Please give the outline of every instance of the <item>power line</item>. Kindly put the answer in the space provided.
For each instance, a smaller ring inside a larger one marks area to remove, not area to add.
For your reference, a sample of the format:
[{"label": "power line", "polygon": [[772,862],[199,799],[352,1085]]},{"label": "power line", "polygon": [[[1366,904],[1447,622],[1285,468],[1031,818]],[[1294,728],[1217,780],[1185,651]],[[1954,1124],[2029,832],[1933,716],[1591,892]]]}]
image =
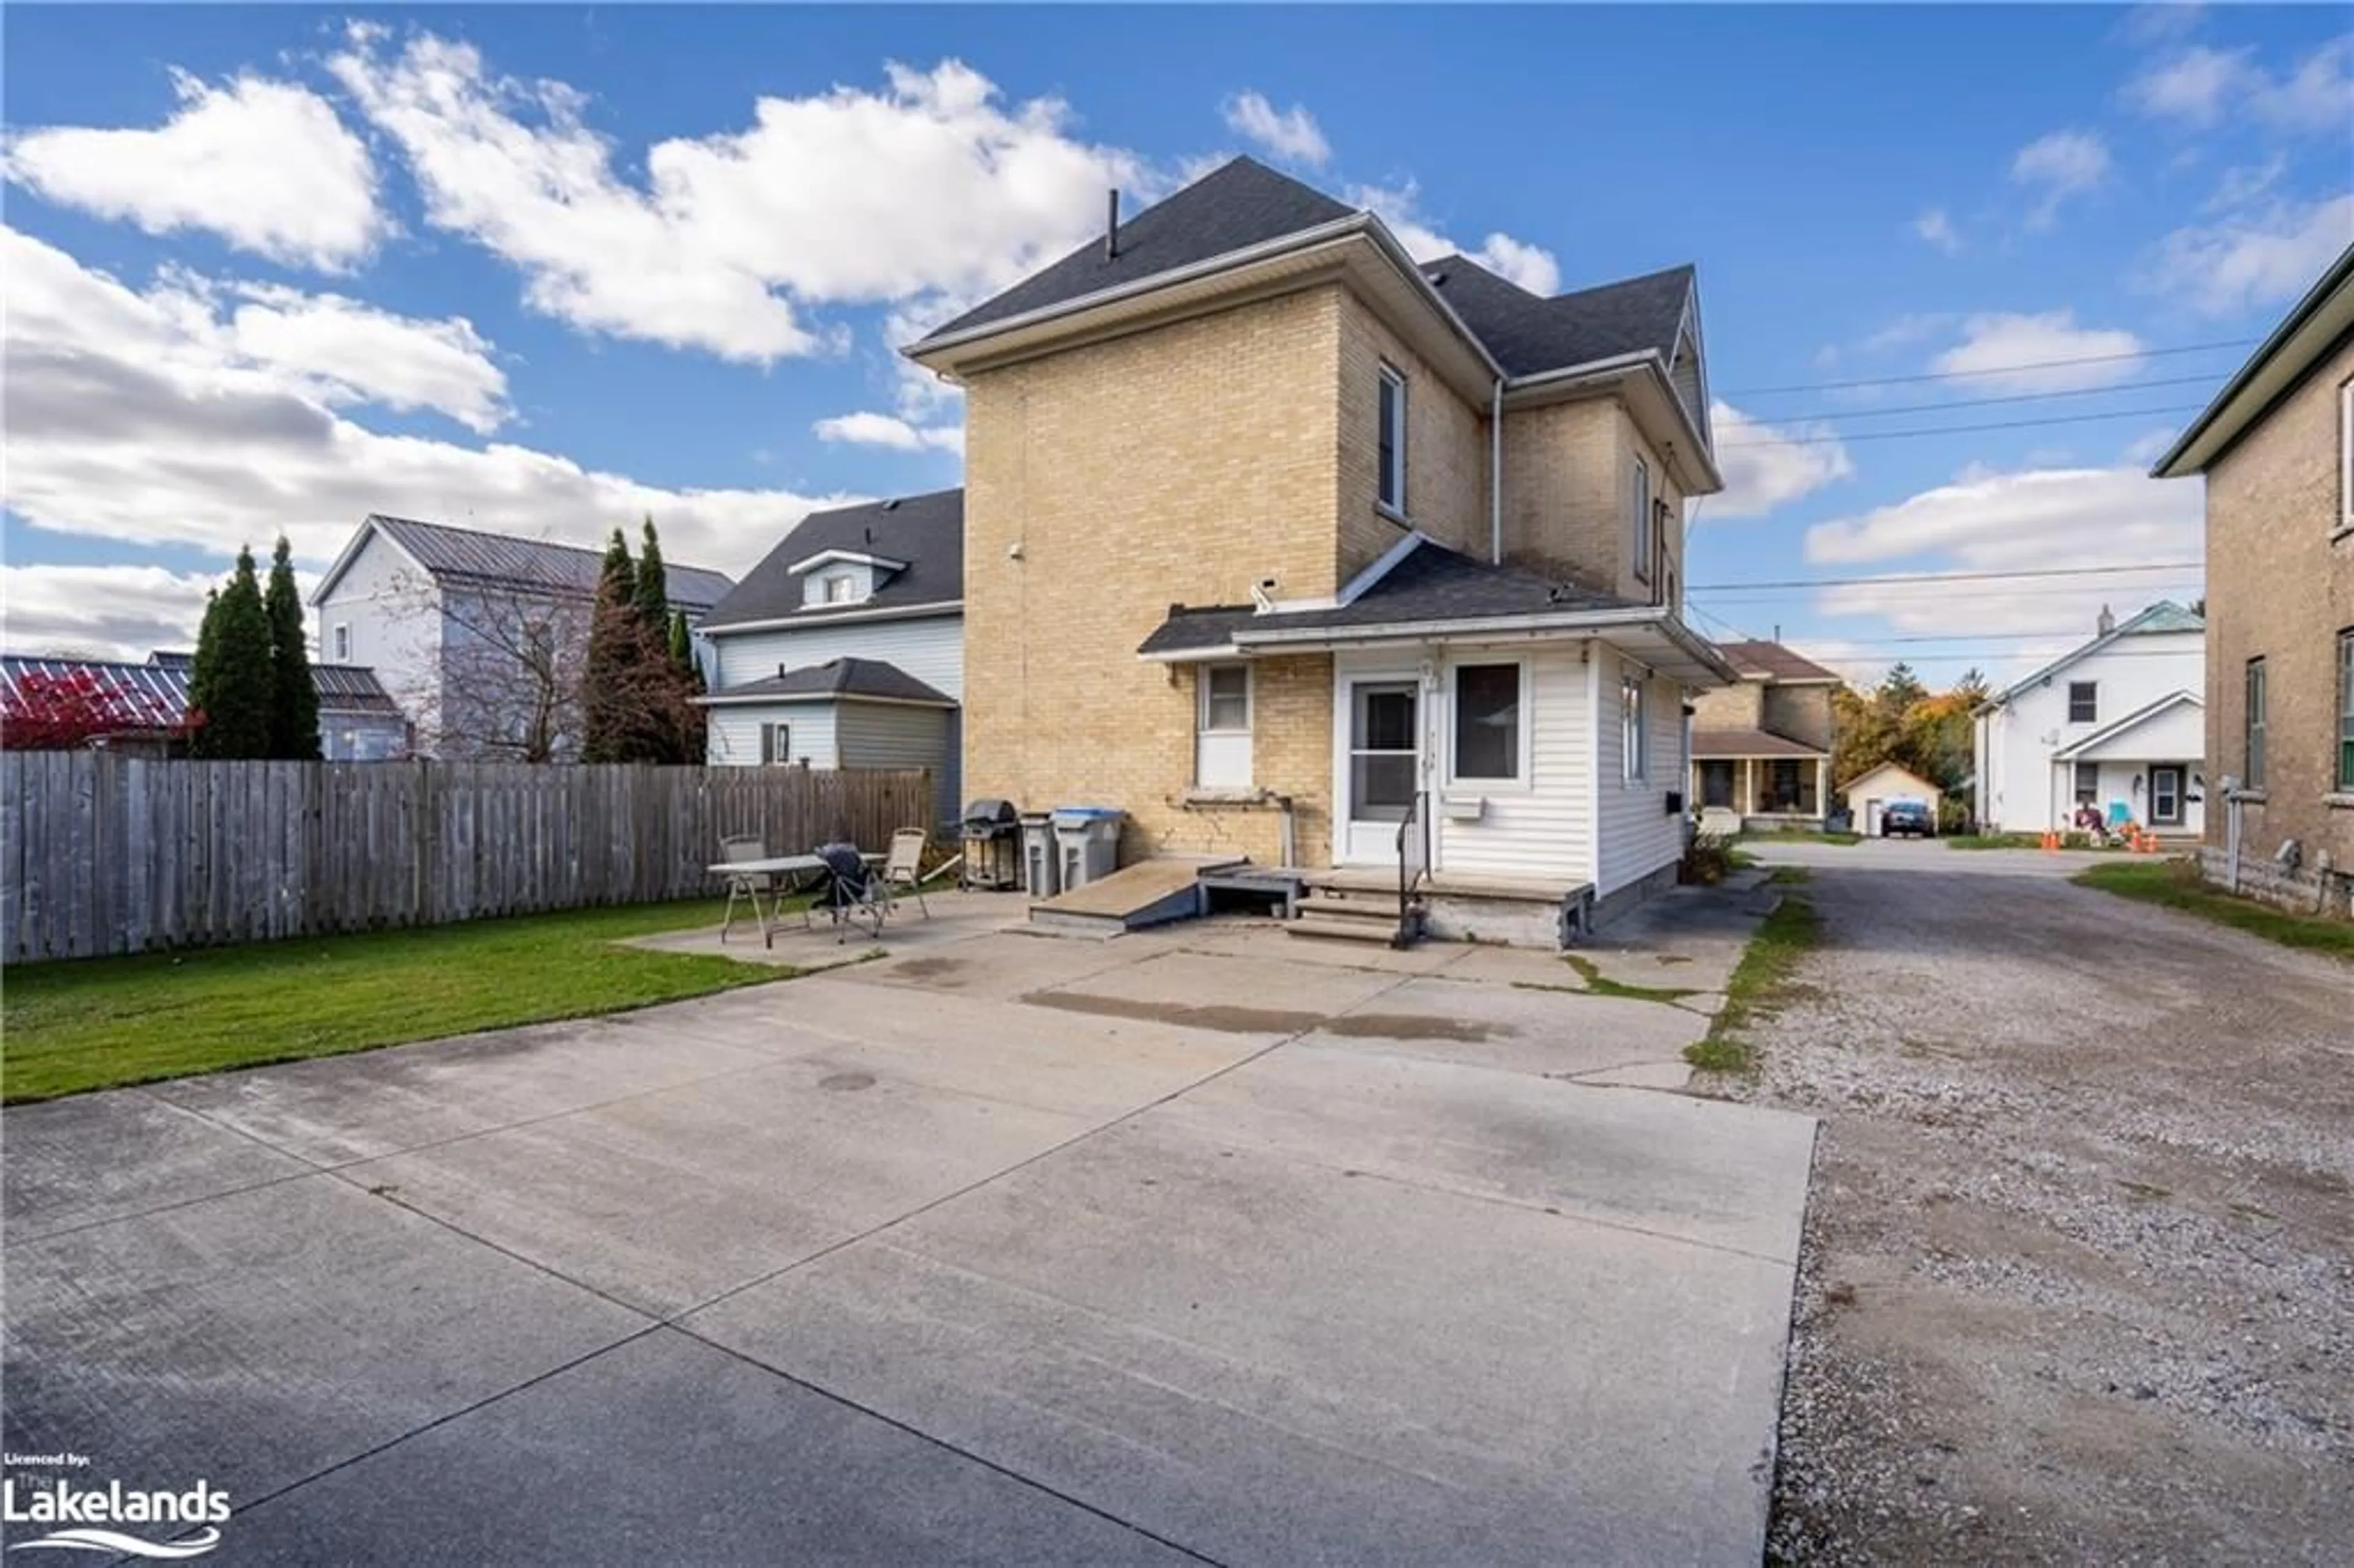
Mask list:
[{"label": "power line", "polygon": [[2251,346],[2260,340],[2250,338],[2141,350],[2130,353],[2067,357],[1986,366],[1969,370],[1935,372],[1717,391],[1720,397],[1755,397],[1960,379],[1977,379],[2004,374],[2088,365],[2115,363]]},{"label": "power line", "polygon": [[2151,378],[2104,387],[2073,388],[1875,408],[1826,409],[1808,413],[1771,415],[1773,421],[1786,423],[1863,418],[2071,397],[2101,397],[2149,388],[2191,385],[2211,385],[2214,377],[2205,375],[2165,378]]},{"label": "power line", "polygon": [[1776,580],[1687,585],[1687,592],[1716,592],[1735,589],[1767,588],[1806,588],[1839,586],[1872,586],[1896,583],[1982,581],[2094,575],[2125,572],[2203,570],[2203,563],[2199,560],[2110,566],[1961,572],[1893,573],[1871,577]]},{"label": "power line", "polygon": [[2086,415],[2049,417],[2042,418],[1957,425],[1894,431],[1870,431],[1846,435],[1787,438],[1718,443],[1717,451],[1744,448],[1829,444],[1939,436],[2082,423],[2133,418],[2168,417],[2198,412],[2203,404],[2161,408],[2125,409]]}]

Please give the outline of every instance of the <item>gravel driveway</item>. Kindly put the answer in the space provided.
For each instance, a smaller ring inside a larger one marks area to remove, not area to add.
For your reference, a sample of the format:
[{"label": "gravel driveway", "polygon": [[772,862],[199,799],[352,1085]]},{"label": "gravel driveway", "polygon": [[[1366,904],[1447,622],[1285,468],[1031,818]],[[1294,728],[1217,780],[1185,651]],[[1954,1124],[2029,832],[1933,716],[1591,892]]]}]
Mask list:
[{"label": "gravel driveway", "polygon": [[1774,1554],[1804,1562],[2033,1561],[2345,1562],[2354,1525],[2354,968],[2065,882],[2086,858],[1877,843],[1768,851],[1768,859],[1808,863],[1826,941],[1803,965],[1794,1002],[1758,1032],[1766,1066],[1749,1098],[1823,1115],[1785,1409]]}]

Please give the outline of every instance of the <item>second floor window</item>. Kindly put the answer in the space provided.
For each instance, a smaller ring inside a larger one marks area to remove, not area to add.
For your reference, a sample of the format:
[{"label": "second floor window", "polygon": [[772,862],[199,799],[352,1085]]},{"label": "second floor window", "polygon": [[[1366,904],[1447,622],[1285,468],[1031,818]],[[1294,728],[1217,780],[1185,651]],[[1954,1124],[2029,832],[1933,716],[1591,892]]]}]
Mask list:
[{"label": "second floor window", "polygon": [[1653,514],[1649,471],[1646,462],[1638,457],[1634,462],[1631,478],[1632,496],[1632,537],[1629,547],[1634,574],[1639,581],[1650,581],[1653,546]]},{"label": "second floor window", "polygon": [[337,662],[350,662],[352,654],[352,633],[349,624],[339,624],[334,628],[334,656]]},{"label": "second floor window", "polygon": [[2097,682],[2072,682],[2068,688],[2068,721],[2072,723],[2092,723],[2097,720]]},{"label": "second floor window", "polygon": [[1378,503],[1384,510],[1403,515],[1405,511],[1406,419],[1406,384],[1402,374],[1384,365],[1379,374],[1378,415]]},{"label": "second floor window", "polygon": [[2337,524],[2339,531],[2354,531],[2354,378],[2350,378],[2339,387],[2340,417],[2340,463],[2339,484],[2340,514]]},{"label": "second floor window", "polygon": [[2338,704],[2336,789],[2341,792],[2354,792],[2354,627],[2340,631],[2337,640],[2337,671]]},{"label": "second floor window", "polygon": [[2245,677],[2244,751],[2243,788],[2261,790],[2265,785],[2265,736],[2267,715],[2266,671],[2264,660],[2260,657],[2247,662]]}]

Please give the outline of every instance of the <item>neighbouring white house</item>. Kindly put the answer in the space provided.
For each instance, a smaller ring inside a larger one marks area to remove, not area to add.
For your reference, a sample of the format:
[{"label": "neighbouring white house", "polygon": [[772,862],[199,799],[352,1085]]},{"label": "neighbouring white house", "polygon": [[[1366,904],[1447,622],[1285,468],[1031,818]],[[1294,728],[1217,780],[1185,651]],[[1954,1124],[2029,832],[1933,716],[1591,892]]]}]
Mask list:
[{"label": "neighbouring white house", "polygon": [[[326,572],[311,597],[323,662],[369,666],[414,726],[417,754],[445,759],[567,760],[578,755],[579,725],[575,693],[602,561],[601,551],[371,514]],[[733,585],[719,572],[665,562],[671,607],[696,627]]]},{"label": "neighbouring white house", "polygon": [[1892,760],[1879,764],[1840,786],[1838,793],[1856,832],[1873,837],[1881,836],[1882,812],[1890,803],[1899,800],[1918,800],[1927,805],[1935,821],[1945,793],[1935,784]]},{"label": "neighbouring white house", "polygon": [[932,768],[938,821],[950,823],[960,813],[960,706],[964,693],[963,492],[960,489],[822,512],[808,516],[714,608],[700,628],[714,651],[715,678],[708,696],[707,759],[714,766],[798,765],[819,768]]},{"label": "neighbouring white house", "polygon": [[1981,704],[1974,720],[1975,811],[1983,831],[2031,832],[2071,828],[2080,810],[2090,804],[2110,823],[2129,822],[2164,833],[2196,837],[2202,832],[2208,787],[2205,759],[2205,624],[2200,614],[2162,600],[2121,623],[2104,610],[2096,638]]}]

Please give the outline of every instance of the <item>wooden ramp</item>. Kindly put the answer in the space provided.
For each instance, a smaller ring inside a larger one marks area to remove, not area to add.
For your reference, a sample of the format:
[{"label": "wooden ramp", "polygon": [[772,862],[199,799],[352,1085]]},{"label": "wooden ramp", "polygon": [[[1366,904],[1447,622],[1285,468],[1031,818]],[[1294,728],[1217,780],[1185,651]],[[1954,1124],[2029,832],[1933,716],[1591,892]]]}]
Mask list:
[{"label": "wooden ramp", "polygon": [[1138,863],[1100,879],[1031,906],[1029,922],[1034,927],[1106,937],[1199,915],[1204,905],[1200,879],[1205,874],[1229,870],[1245,863],[1244,857],[1163,856]]}]

